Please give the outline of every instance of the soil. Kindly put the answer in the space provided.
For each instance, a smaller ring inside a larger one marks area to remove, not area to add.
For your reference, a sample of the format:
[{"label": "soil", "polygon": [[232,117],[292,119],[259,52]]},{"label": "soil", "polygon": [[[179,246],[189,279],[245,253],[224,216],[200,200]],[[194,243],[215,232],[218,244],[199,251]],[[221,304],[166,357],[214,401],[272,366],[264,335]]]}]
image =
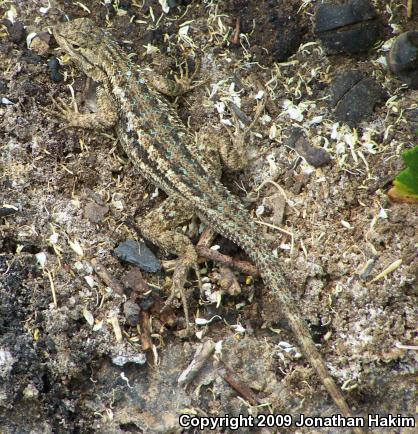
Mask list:
[{"label": "soil", "polygon": [[[370,51],[357,56],[326,56],[313,30],[315,1],[173,1],[167,13],[156,0],[103,2],[90,0],[0,1],[2,24],[0,28],[0,320],[0,433],[146,433],[201,432],[178,428],[178,414],[207,415],[274,413],[330,417],[337,410],[301,353],[279,309],[262,296],[263,281],[235,271],[239,291],[224,289],[220,265],[207,260],[200,263],[205,292],[202,296],[191,272],[187,299],[192,319],[201,318],[192,336],[183,337],[184,313],[180,302],[160,313],[172,280],[167,265],[175,257],[150,246],[166,270],[142,275],[150,289],[135,299],[151,323],[149,349],[144,348],[144,331],[124,315],[124,306],[138,281],[135,267],[115,258],[114,249],[128,239],[140,239],[138,227],[148,211],[157,207],[166,196],[142,179],[118,145],[113,131],[100,132],[71,129],[53,113],[51,99],[62,99],[71,104],[71,86],[82,110],[86,77],[58,50],[48,28],[67,18],[88,17],[109,30],[136,63],[149,65],[158,73],[173,79],[187,66],[201,84],[183,96],[170,99],[191,131],[198,133],[202,126],[211,125],[225,141],[241,119],[253,119],[258,99],[267,96],[266,109],[248,137],[248,163],[244,171],[224,173],[223,182],[246,203],[254,218],[261,222],[291,283],[295,299],[330,370],[356,414],[416,416],[418,293],[418,207],[389,202],[386,191],[403,166],[401,153],[417,144],[416,122],[418,91],[406,88],[388,69],[384,57],[397,34],[418,28],[418,6],[407,21],[404,0],[373,1],[383,24],[381,42]],[[377,81],[388,97],[355,129],[336,121],[328,100],[331,80],[354,68]],[[293,127],[299,127],[312,147],[323,149],[329,156],[321,167],[313,167],[287,143]],[[186,387],[176,381],[205,341],[216,342],[216,351]],[[125,288],[123,295],[93,271],[94,258]],[[238,259],[248,259],[238,247],[220,237],[213,242],[223,253]],[[279,429],[280,433],[346,433],[349,429],[293,427]],[[240,392],[225,380],[225,367],[251,392]],[[195,220],[181,229],[197,241],[202,228]],[[413,433],[409,428],[375,428],[374,433]],[[241,428],[239,432],[278,432],[275,428],[254,430]],[[28,49],[26,37],[32,33],[38,34]]]}]

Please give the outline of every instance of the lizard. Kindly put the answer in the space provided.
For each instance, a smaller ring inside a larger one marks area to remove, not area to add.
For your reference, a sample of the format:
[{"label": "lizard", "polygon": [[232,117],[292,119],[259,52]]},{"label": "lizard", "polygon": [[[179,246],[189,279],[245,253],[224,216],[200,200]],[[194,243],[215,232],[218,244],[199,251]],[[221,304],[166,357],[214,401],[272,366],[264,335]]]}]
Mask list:
[{"label": "lizard", "polygon": [[[69,126],[89,128],[115,128],[117,136],[124,151],[142,176],[167,193],[169,203],[180,202],[184,209],[191,210],[203,221],[218,233],[240,246],[256,264],[271,300],[278,304],[307,360],[316,372],[319,378],[343,416],[354,417],[344,396],[329,372],[324,360],[313,341],[307,324],[303,319],[278,259],[274,256],[267,240],[240,200],[230,192],[213,173],[201,154],[194,136],[184,125],[173,107],[148,82],[142,68],[131,61],[109,32],[97,26],[89,18],[79,18],[66,22],[57,24],[51,29],[58,44],[87,76],[99,85],[97,92],[97,113],[79,113],[70,109],[62,110]],[[149,225],[144,229],[144,236],[178,256],[178,264],[173,275],[173,285],[177,290],[183,285],[188,271],[197,265],[197,254],[191,242],[185,235],[173,232],[167,237],[160,228]],[[357,434],[364,434],[363,429],[357,427],[352,430]]]}]

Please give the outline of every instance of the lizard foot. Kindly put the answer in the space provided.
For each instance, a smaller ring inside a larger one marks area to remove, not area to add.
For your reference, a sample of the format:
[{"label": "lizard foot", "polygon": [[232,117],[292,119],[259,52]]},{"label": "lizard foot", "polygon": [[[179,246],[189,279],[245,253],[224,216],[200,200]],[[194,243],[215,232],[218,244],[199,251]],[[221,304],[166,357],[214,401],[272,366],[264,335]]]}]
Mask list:
[{"label": "lizard foot", "polygon": [[195,251],[193,250],[193,254],[191,255],[186,254],[182,257],[178,259],[177,264],[174,270],[173,278],[170,295],[166,301],[161,311],[162,312],[171,304],[175,297],[179,296],[181,300],[185,317],[186,325],[186,332],[190,331],[188,302],[187,302],[184,285],[186,281],[189,270],[193,268],[197,277],[198,283],[200,290],[202,285]]},{"label": "lizard foot", "polygon": [[44,108],[41,110],[52,117],[58,118],[66,122],[67,124],[66,126],[60,129],[60,131],[68,128],[80,126],[77,120],[80,115],[77,105],[75,101],[73,103],[73,108],[69,107],[65,101],[60,98],[55,98],[51,97],[50,100],[51,100],[52,108]]},{"label": "lizard foot", "polygon": [[46,112],[52,116],[60,118],[67,123],[67,126],[61,129],[70,128],[99,129],[104,130],[114,126],[118,118],[117,113],[114,109],[111,98],[107,96],[106,92],[102,89],[97,89],[97,105],[99,109],[97,112],[85,113],[80,113],[76,102],[73,98],[73,107],[71,107],[60,98],[50,98],[54,109],[45,109]]},{"label": "lizard foot", "polygon": [[56,110],[52,113],[56,116],[66,121],[71,126],[72,121],[79,113],[77,105],[75,101],[73,103],[73,108],[69,107],[65,101],[60,98],[51,98],[52,105]]},{"label": "lizard foot", "polygon": [[179,69],[180,71],[180,76],[176,75],[174,78],[176,85],[176,95],[184,95],[192,90],[205,84],[209,81],[209,79],[193,83],[193,81],[200,69],[200,62],[197,58],[196,65],[194,71],[190,76],[189,72],[189,68],[187,60],[184,63],[184,67],[180,65]]}]

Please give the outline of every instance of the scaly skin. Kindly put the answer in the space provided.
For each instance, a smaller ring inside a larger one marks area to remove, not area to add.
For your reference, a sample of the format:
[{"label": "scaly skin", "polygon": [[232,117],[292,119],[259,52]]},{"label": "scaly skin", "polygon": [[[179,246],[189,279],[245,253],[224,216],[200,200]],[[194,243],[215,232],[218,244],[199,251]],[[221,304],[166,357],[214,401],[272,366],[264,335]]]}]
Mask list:
[{"label": "scaly skin", "polygon": [[[194,138],[183,124],[174,110],[148,85],[139,68],[131,62],[107,32],[95,26],[91,20],[83,18],[55,26],[53,32],[58,44],[68,53],[87,76],[100,83],[106,93],[102,106],[104,110],[95,122],[91,116],[88,125],[83,125],[83,114],[71,121],[73,125],[89,127],[108,127],[115,123],[117,133],[124,150],[137,168],[139,173],[147,178],[173,198],[178,198],[187,203],[197,215],[219,233],[243,248],[256,264],[264,281],[270,291],[271,297],[278,301],[303,352],[343,415],[353,417],[344,397],[331,376],[310,335],[308,327],[301,317],[277,258],[272,256],[271,249],[258,228],[239,200],[230,193],[209,170],[198,150]],[[356,427],[354,433],[363,434],[363,430]]]}]

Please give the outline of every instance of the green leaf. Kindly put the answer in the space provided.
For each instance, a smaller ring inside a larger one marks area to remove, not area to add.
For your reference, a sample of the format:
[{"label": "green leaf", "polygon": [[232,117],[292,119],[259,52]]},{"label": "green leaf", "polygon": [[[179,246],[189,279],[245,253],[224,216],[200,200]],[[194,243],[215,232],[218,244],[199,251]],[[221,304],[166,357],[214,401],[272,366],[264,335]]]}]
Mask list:
[{"label": "green leaf", "polygon": [[418,145],[413,148],[406,151],[401,155],[407,167],[398,174],[394,181],[394,186],[388,193],[392,200],[401,202],[418,203]]}]

